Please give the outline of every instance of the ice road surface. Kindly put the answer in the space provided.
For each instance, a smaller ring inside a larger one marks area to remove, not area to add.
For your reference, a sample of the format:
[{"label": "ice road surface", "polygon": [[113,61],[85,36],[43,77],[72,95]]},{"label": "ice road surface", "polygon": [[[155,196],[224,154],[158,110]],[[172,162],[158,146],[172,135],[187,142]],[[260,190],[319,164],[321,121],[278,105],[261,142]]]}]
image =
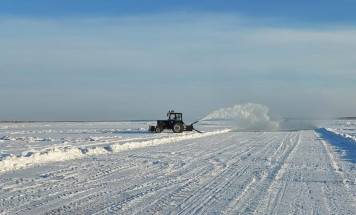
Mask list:
[{"label": "ice road surface", "polygon": [[145,130],[153,122],[78,123],[0,123],[0,214],[356,214],[356,133],[356,120],[318,122],[320,129],[312,130],[261,132],[232,132],[224,127],[224,123],[206,121],[195,127],[207,133],[201,134],[189,132],[181,134],[166,132],[160,134],[150,133]]}]

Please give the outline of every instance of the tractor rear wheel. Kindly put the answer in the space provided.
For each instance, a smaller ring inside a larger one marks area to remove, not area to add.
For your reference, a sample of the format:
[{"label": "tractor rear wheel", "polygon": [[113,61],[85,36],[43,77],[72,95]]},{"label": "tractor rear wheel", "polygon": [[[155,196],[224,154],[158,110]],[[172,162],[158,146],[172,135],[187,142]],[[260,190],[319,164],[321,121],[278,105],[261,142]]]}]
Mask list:
[{"label": "tractor rear wheel", "polygon": [[182,123],[178,122],[173,125],[173,129],[172,129],[174,133],[182,133],[184,129],[184,127]]},{"label": "tractor rear wheel", "polygon": [[160,133],[164,130],[159,126],[158,125],[155,129],[156,134],[157,133]]}]

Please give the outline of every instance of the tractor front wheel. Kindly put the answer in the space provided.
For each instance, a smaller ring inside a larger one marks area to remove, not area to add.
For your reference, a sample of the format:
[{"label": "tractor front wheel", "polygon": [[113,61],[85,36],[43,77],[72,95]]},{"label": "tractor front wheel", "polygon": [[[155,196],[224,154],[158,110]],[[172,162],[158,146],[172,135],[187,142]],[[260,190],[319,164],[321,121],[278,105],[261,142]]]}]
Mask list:
[{"label": "tractor front wheel", "polygon": [[178,122],[179,123],[175,123],[173,126],[173,129],[172,129],[174,133],[182,133],[184,129],[184,128],[183,124]]},{"label": "tractor front wheel", "polygon": [[156,134],[157,133],[160,133],[164,130],[159,126],[158,125],[155,129]]}]

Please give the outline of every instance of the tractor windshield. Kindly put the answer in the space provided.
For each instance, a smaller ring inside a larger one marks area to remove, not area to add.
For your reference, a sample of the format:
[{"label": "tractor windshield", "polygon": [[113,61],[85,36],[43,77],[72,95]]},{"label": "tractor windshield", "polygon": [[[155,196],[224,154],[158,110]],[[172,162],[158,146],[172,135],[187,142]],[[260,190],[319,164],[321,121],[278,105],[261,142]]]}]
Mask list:
[{"label": "tractor windshield", "polygon": [[176,120],[176,114],[170,114],[169,119],[170,120]]},{"label": "tractor windshield", "polygon": [[178,114],[175,113],[171,114],[170,113],[169,120],[179,121],[182,121],[182,114]]}]

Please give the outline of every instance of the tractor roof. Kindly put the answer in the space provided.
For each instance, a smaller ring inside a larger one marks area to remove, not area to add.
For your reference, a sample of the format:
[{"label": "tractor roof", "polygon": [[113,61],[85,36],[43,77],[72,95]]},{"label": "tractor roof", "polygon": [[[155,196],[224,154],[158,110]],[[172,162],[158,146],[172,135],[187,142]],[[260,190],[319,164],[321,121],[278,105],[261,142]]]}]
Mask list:
[{"label": "tractor roof", "polygon": [[177,112],[173,110],[169,111],[168,110],[167,116],[170,114],[183,114],[181,112]]}]

